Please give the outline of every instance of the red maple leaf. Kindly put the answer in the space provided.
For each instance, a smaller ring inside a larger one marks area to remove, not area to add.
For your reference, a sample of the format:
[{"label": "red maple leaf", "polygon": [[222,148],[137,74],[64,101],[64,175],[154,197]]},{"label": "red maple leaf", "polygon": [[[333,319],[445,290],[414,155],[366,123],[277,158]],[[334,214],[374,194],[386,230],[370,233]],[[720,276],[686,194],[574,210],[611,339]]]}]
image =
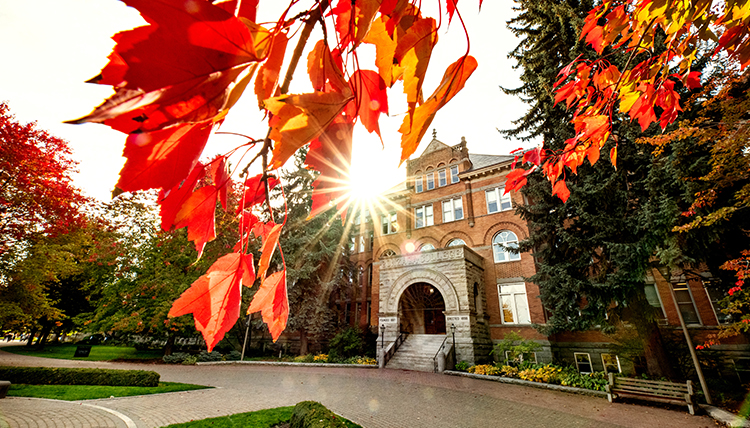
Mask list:
[{"label": "red maple leaf", "polygon": [[256,292],[248,309],[248,314],[260,311],[262,315],[263,321],[267,324],[273,340],[275,342],[286,327],[289,311],[286,282],[286,270],[285,269],[271,275],[263,281],[260,287]]},{"label": "red maple leaf", "polygon": [[346,111],[348,116],[353,117],[358,116],[361,122],[370,133],[375,132],[380,136],[380,131],[378,120],[381,113],[388,114],[388,101],[385,83],[383,79],[377,72],[369,70],[357,70],[352,75],[350,83],[355,99],[350,102]]},{"label": "red maple leaf", "polygon": [[[261,203],[266,199],[264,182],[263,178],[263,174],[259,174],[246,180],[244,184],[244,194],[241,202],[237,209],[237,213],[241,212],[244,209]],[[271,175],[267,175],[268,186],[269,190],[274,188],[279,182],[277,178]]]},{"label": "red maple leaf", "polygon": [[240,285],[251,286],[255,279],[252,254],[231,253],[220,258],[209,268],[207,273],[198,278],[173,304],[168,314],[170,318],[192,313],[194,317],[196,327],[202,334],[210,352],[236,322],[239,316],[240,310],[241,294]]},{"label": "red maple leaf", "polygon": [[160,206],[160,214],[162,219],[161,223],[162,229],[166,231],[171,230],[174,224],[176,216],[181,209],[186,200],[189,198],[198,182],[205,174],[205,168],[199,161],[189,175],[183,182],[175,186],[171,189],[162,189],[158,198]]},{"label": "red maple leaf", "polygon": [[215,238],[215,210],[218,192],[216,186],[210,185],[201,188],[192,193],[184,202],[175,217],[175,228],[188,227],[188,240],[194,241],[199,259],[202,255],[205,244]]},{"label": "red maple leaf", "polygon": [[570,192],[564,180],[562,179],[554,183],[552,194],[557,196],[565,203],[568,199],[570,195]]}]

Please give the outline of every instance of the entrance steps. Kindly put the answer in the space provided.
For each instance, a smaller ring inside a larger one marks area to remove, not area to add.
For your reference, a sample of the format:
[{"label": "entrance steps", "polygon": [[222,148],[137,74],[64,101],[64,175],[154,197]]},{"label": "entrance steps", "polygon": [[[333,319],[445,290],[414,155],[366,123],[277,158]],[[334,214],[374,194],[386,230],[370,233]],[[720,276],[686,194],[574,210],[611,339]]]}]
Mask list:
[{"label": "entrance steps", "polygon": [[393,369],[400,369],[431,372],[435,369],[433,359],[443,341],[446,337],[445,335],[425,334],[410,334],[387,363],[386,367]]}]

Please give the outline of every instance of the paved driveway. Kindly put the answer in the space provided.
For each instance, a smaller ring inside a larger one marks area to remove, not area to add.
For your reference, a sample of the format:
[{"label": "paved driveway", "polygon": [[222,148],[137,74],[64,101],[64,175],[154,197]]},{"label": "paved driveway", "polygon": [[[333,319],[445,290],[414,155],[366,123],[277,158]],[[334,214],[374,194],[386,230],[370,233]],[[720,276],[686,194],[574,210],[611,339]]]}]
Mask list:
[{"label": "paved driveway", "polygon": [[35,365],[150,369],[160,373],[164,381],[184,382],[216,386],[214,389],[146,396],[72,402],[11,398],[0,400],[0,427],[92,427],[105,426],[143,428],[280,406],[288,406],[304,400],[319,401],[334,411],[367,428],[512,427],[671,427],[680,428],[717,426],[711,418],[704,416],[691,416],[686,412],[620,403],[610,404],[604,399],[452,376],[394,370],[237,365],[183,366],[77,362],[17,356],[0,351],[0,365]]}]

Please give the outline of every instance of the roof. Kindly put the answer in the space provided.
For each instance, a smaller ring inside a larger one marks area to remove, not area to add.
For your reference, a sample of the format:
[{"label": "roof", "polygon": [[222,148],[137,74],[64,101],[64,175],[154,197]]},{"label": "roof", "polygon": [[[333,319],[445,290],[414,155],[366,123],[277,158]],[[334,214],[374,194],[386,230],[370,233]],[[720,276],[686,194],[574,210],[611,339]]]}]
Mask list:
[{"label": "roof", "polygon": [[515,157],[511,155],[495,155],[475,154],[469,153],[469,159],[472,165],[471,169],[464,172],[474,171],[493,165],[506,162],[511,162]]}]

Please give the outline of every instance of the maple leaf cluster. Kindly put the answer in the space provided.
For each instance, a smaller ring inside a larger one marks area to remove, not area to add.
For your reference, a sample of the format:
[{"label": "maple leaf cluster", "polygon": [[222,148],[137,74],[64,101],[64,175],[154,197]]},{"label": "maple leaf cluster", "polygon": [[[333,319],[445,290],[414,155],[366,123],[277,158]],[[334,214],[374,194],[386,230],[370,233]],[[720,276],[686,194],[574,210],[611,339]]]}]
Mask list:
[{"label": "maple leaf cluster", "polygon": [[[692,69],[692,65],[703,53],[708,42],[716,42],[713,54],[724,53],[743,70],[750,62],[750,1],[678,0],[606,0],[589,12],[579,36],[600,55],[594,60],[578,58],[561,70],[556,85],[555,104],[562,102],[573,112],[574,137],[568,140],[563,150],[558,152],[544,151],[539,157],[535,157],[530,170],[541,169],[553,185],[553,192],[565,201],[569,195],[565,182],[566,166],[573,173],[587,158],[592,165],[598,161],[601,150],[610,139],[613,116],[619,112],[637,121],[643,131],[656,121],[662,130],[675,121],[681,110],[679,88],[691,90],[701,87],[701,73]],[[620,69],[606,58],[616,48],[628,54],[627,63]],[[522,178],[527,172],[519,170],[514,186],[506,186],[506,191],[520,189],[525,182]],[[617,141],[609,153],[612,164],[616,167],[617,157]]]},{"label": "maple leaf cluster", "polygon": [[[199,253],[215,236],[214,214],[218,203],[226,210],[227,191],[234,186],[226,155],[218,156],[208,163],[199,161],[208,139],[252,82],[259,107],[267,113],[270,128],[267,137],[250,140],[243,148],[259,150],[254,158],[262,161],[262,173],[244,180],[242,197],[236,214],[240,220],[240,240],[231,253],[221,258],[174,303],[170,317],[191,313],[211,350],[238,319],[242,284],[251,288],[257,277],[261,281],[248,311],[261,313],[275,341],[284,329],[288,318],[285,266],[272,274],[267,275],[283,222],[260,221],[253,211],[262,209],[264,202],[270,214],[269,190],[279,183],[272,172],[284,165],[300,147],[310,144],[305,167],[321,172],[314,185],[312,214],[338,205],[344,217],[346,192],[341,186],[351,161],[352,127],[359,122],[370,132],[380,135],[379,116],[388,113],[387,89],[402,80],[408,108],[400,129],[403,161],[413,154],[438,110],[459,92],[478,64],[467,52],[447,68],[439,85],[427,99],[423,94],[424,79],[437,38],[437,20],[422,16],[416,0],[340,0],[332,8],[328,0],[317,1],[310,9],[292,18],[287,17],[294,1],[273,25],[256,24],[257,0],[121,0],[138,11],[149,25],[115,34],[116,45],[101,73],[89,82],[112,86],[115,93],[88,115],[71,123],[96,122],[128,134],[124,151],[127,160],[116,185],[118,193],[158,188],[162,229],[186,228]],[[314,25],[323,25],[325,38],[316,43],[307,58],[307,72],[314,91],[300,94],[285,93]],[[356,49],[363,44],[375,45],[377,70],[360,70]],[[251,237],[262,239],[261,255],[256,273],[248,248]],[[285,79],[281,80],[287,46],[296,33],[299,41],[289,62]],[[445,0],[449,21],[458,13],[456,0]],[[326,37],[333,35],[337,41],[331,45]]]}]

